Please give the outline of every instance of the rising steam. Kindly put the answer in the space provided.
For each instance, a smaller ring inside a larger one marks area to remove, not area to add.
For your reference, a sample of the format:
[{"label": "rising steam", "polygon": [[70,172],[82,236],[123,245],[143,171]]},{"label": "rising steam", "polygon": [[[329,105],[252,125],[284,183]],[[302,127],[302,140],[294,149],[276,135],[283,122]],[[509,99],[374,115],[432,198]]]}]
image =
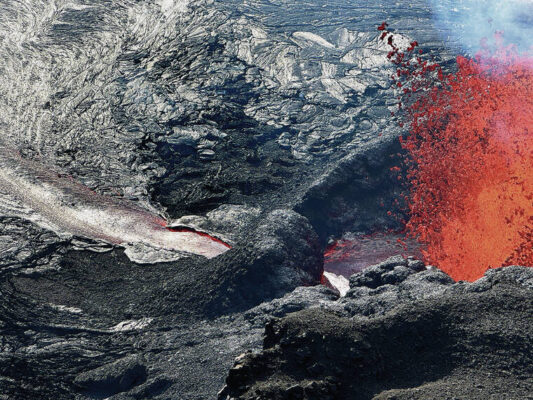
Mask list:
[{"label": "rising steam", "polygon": [[463,50],[473,56],[478,50],[484,38],[492,38],[495,32],[503,32],[507,43],[511,43],[517,46],[520,51],[531,51],[532,47],[531,39],[533,35],[533,0],[436,0],[430,0],[434,15],[435,22],[441,30],[461,46]]}]

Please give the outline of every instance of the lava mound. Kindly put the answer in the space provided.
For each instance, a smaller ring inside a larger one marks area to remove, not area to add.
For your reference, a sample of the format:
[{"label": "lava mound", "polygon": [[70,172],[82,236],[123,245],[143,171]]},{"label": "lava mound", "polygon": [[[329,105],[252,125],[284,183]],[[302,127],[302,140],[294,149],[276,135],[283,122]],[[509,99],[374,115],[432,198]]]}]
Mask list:
[{"label": "lava mound", "polygon": [[[422,301],[407,301],[386,314],[367,318],[351,318],[335,312],[315,309],[304,310],[273,321],[267,325],[263,351],[257,354],[248,353],[238,358],[227,378],[227,385],[221,393],[219,399],[273,400],[282,399],[397,399],[511,399],[528,398],[533,388],[533,347],[530,338],[533,332],[530,320],[533,310],[533,272],[530,268],[511,267],[492,271],[475,283],[459,283],[450,285],[440,294]],[[381,286],[381,293],[388,291],[387,286]]]}]

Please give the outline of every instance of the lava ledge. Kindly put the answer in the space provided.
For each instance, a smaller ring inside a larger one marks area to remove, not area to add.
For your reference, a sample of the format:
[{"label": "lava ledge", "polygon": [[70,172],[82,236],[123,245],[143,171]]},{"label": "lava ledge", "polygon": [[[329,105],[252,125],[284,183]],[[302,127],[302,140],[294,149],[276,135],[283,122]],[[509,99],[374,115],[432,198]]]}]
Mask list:
[{"label": "lava ledge", "polygon": [[346,297],[335,302],[335,306],[307,309],[271,321],[266,325],[263,349],[260,353],[247,353],[238,357],[226,380],[226,385],[219,395],[219,400],[305,399],[526,399],[533,391],[533,354],[531,317],[533,310],[533,269],[516,266],[488,271],[484,277],[473,283],[461,282],[454,283],[447,275],[433,268],[424,269],[419,262],[394,258],[350,277],[351,288]]}]

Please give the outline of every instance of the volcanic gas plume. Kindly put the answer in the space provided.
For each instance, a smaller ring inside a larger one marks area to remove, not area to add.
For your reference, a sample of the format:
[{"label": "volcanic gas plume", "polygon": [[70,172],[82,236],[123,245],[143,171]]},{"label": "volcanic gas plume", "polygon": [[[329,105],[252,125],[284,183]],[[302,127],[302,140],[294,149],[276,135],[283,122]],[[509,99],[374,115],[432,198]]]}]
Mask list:
[{"label": "volcanic gas plume", "polygon": [[441,66],[425,58],[416,41],[404,53],[395,45],[393,36],[383,23],[378,29],[382,32],[381,39],[389,43],[391,50],[388,56],[398,68],[393,78],[402,92],[400,107],[410,129],[408,136],[401,141],[407,153],[406,160],[409,189],[406,201],[410,218],[406,226],[408,235],[416,237],[423,247],[422,251],[427,262],[436,265],[457,280],[474,280],[482,276],[486,269],[516,264],[533,266],[533,57],[511,45],[505,45],[501,34],[497,33],[493,44],[485,40],[475,58],[457,57],[456,72],[446,75]]}]

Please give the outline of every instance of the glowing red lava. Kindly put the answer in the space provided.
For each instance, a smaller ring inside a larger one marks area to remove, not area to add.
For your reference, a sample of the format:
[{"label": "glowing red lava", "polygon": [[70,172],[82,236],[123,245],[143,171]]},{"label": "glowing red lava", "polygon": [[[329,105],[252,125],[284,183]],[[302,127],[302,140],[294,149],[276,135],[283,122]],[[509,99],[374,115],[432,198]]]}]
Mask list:
[{"label": "glowing red lava", "polygon": [[361,271],[367,267],[384,261],[390,257],[395,255],[402,254],[406,257],[410,255],[420,258],[421,254],[417,251],[418,247],[414,240],[410,240],[405,243],[403,234],[394,232],[378,232],[373,234],[346,234],[340,239],[333,242],[325,249],[324,256],[324,270],[331,273],[349,278],[353,274]]},{"label": "glowing red lava", "polygon": [[215,242],[219,243],[228,248],[231,249],[231,245],[207,233],[195,230],[195,229],[188,227],[166,227],[166,229],[172,232],[187,232],[194,233],[200,236],[206,237],[210,239]]},{"label": "glowing red lava", "polygon": [[533,57],[519,54],[513,46],[504,46],[501,36],[496,35],[496,46],[490,48],[485,42],[480,53],[473,59],[457,56],[457,71],[446,76],[440,66],[422,58],[414,41],[405,53],[396,47],[390,33],[383,30],[381,40],[387,40],[392,49],[388,56],[398,69],[393,78],[404,94],[400,105],[409,124],[410,133],[401,143],[406,152],[407,175],[410,187],[406,200],[410,217],[406,231],[421,243],[425,261],[439,267],[457,280],[475,280],[482,276],[487,269],[515,264],[533,266]]}]

